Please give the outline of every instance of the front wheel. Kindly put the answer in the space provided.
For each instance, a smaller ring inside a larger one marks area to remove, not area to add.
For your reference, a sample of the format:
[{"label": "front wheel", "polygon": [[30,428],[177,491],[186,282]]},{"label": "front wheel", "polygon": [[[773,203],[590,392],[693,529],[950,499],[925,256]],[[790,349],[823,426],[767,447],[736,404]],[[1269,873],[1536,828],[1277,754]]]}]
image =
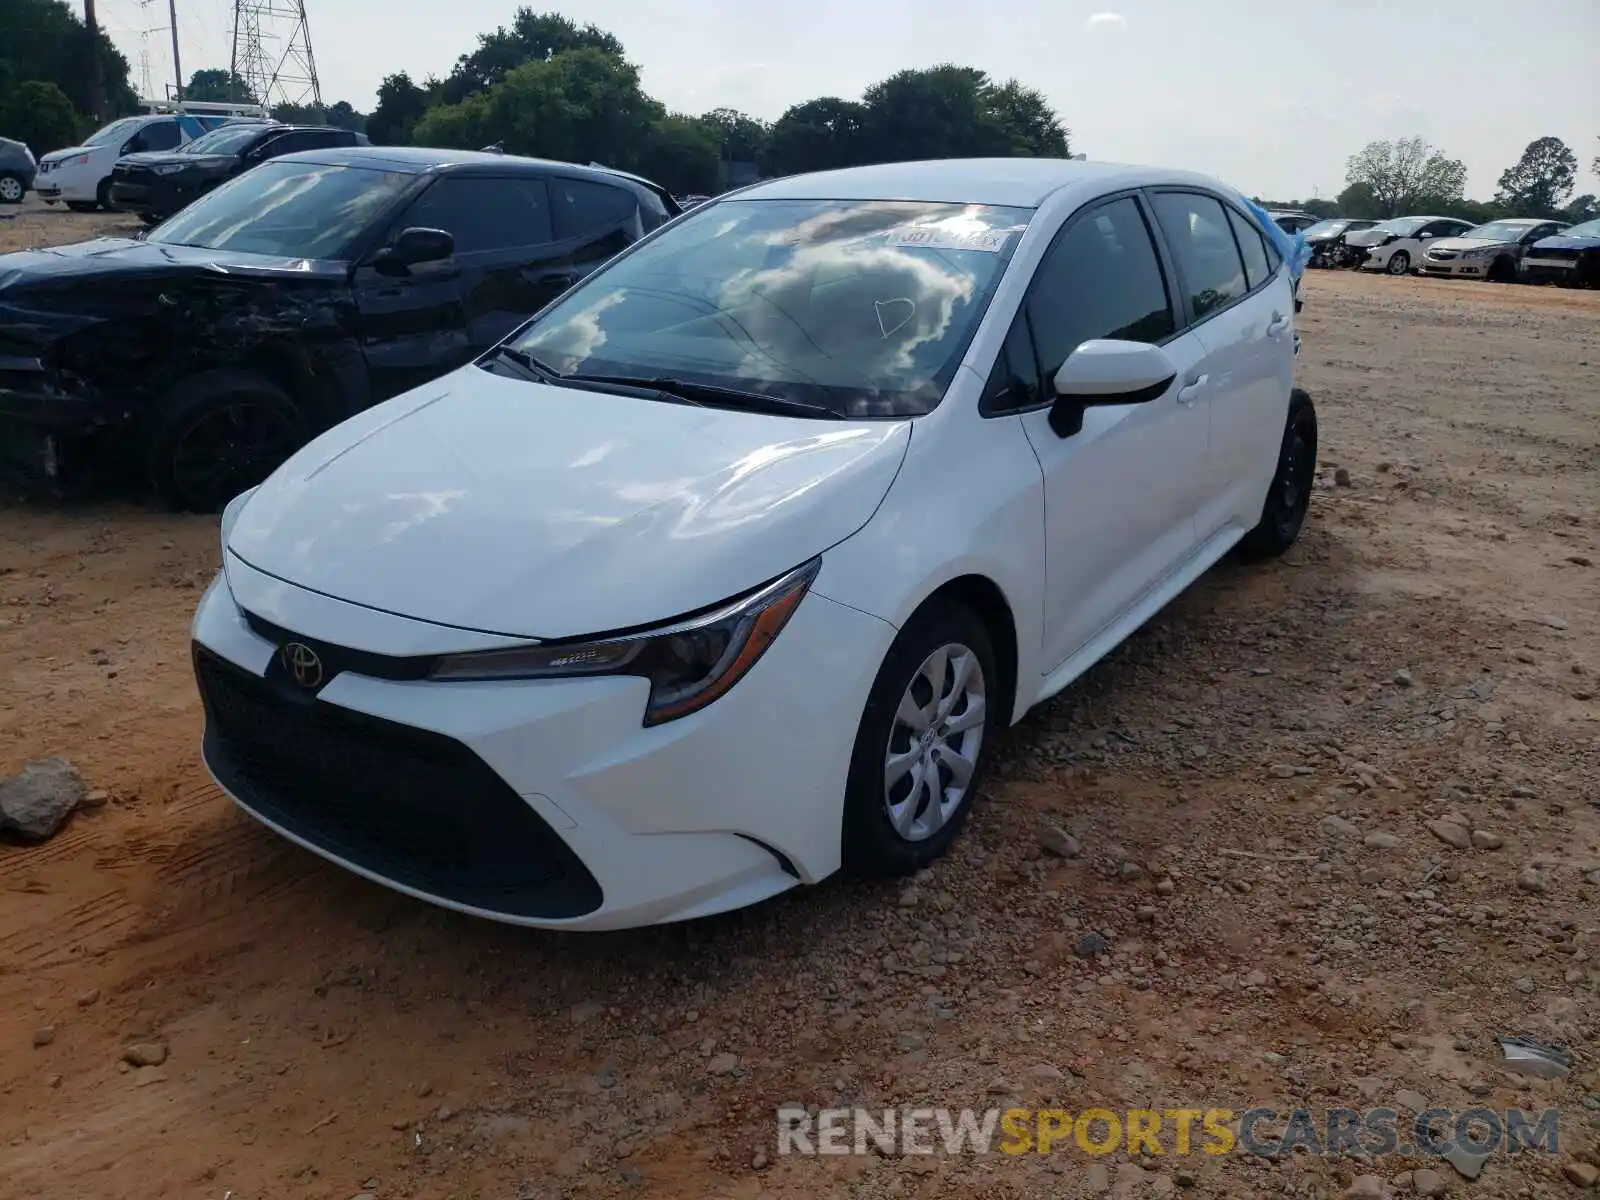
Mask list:
[{"label": "front wheel", "polygon": [[914,615],[895,638],[874,683],[858,730],[847,786],[842,837],[844,867],[859,874],[893,877],[913,873],[944,854],[963,826],[986,765],[999,704],[999,680],[990,634],[981,619],[963,604],[937,600]]},{"label": "front wheel", "polygon": [[286,392],[266,379],[247,372],[217,371],[193,377],[173,389],[156,408],[145,433],[145,463],[149,481],[159,496],[171,507],[194,512],[217,512],[233,497],[258,484],[309,439],[311,428],[305,414]]},{"label": "front wheel", "polygon": [[1410,261],[1409,254],[1404,251],[1397,251],[1388,260],[1385,268],[1388,274],[1395,276],[1407,275],[1410,269]]},{"label": "front wheel", "polygon": [[1241,549],[1249,556],[1272,557],[1285,553],[1297,540],[1308,511],[1316,463],[1318,431],[1314,405],[1308,393],[1297,388],[1292,390],[1289,411],[1277,466],[1258,524],[1240,543]]},{"label": "front wheel", "polygon": [[24,198],[26,187],[22,176],[14,172],[0,172],[0,203],[9,204],[19,204]]}]

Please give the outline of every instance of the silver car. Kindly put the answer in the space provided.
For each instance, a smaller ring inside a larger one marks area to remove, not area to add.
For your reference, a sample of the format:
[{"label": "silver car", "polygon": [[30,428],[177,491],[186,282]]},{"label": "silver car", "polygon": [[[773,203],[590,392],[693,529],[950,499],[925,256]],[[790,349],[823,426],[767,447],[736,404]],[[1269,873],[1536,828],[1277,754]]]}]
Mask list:
[{"label": "silver car", "polygon": [[1513,282],[1518,277],[1520,264],[1528,248],[1541,239],[1552,236],[1567,228],[1568,223],[1531,219],[1501,219],[1475,227],[1458,236],[1436,239],[1428,245],[1419,264],[1420,273],[1428,276],[1477,278],[1498,282]]},{"label": "silver car", "polygon": [[19,204],[33,184],[37,169],[37,164],[31,149],[22,142],[0,137],[0,204]]}]

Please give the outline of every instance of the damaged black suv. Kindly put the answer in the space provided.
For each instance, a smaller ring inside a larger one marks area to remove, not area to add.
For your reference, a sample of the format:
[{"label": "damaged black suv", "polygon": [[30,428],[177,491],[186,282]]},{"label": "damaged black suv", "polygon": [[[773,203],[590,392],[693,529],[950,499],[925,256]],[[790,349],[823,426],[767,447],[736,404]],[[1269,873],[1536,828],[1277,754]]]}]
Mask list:
[{"label": "damaged black suv", "polygon": [[354,147],[298,153],[264,163],[203,196],[142,238],[115,238],[0,256],[0,470],[15,479],[71,488],[76,481],[132,471],[176,506],[211,512],[261,479],[316,433],[377,402],[466,364],[606,259],[679,213],[671,195],[647,181],[615,171],[511,156],[431,149]]}]

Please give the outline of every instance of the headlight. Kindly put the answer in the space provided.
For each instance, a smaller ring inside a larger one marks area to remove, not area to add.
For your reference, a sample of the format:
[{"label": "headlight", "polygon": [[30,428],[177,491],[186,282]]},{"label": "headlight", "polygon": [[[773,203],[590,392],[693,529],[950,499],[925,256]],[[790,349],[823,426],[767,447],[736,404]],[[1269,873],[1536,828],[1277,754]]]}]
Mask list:
[{"label": "headlight", "polygon": [[152,168],[155,174],[164,176],[178,173],[184,169],[184,164],[160,164]]},{"label": "headlight", "polygon": [[220,521],[220,540],[224,564],[226,561],[226,553],[228,538],[240,512],[257,488],[252,488],[231,499],[223,510]]},{"label": "headlight", "polygon": [[89,155],[80,155],[68,160],[68,163],[62,165],[86,165],[89,161]]},{"label": "headlight", "polygon": [[706,614],[654,630],[608,639],[536,645],[442,657],[430,677],[450,681],[561,678],[621,675],[648,678],[651,686],[643,722],[646,727],[681,718],[709,705],[732,688],[766,652],[796,610],[821,566],[816,558],[758,590]]}]

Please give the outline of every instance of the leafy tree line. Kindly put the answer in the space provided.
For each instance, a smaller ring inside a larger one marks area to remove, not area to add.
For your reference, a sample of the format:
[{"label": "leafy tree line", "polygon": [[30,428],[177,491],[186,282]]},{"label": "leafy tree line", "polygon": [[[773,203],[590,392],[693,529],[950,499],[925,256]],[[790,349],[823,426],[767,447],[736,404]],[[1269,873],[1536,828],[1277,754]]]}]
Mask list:
[{"label": "leafy tree line", "polygon": [[728,184],[731,163],[752,163],[768,175],[885,161],[966,156],[1068,155],[1068,133],[1040,94],[1014,81],[998,83],[980,70],[950,65],[900,72],[869,89],[859,101],[828,97],[795,106],[772,124],[726,108],[697,115],[671,112],[643,91],[637,66],[628,61],[619,39],[593,25],[579,26],[563,16],[520,8],[509,26],[479,36],[477,49],[461,56],[447,78],[416,82],[404,71],[385,77],[365,130],[374,142],[475,148],[498,143],[508,152],[582,162],[596,161],[649,176],[678,193],[714,191]]}]

